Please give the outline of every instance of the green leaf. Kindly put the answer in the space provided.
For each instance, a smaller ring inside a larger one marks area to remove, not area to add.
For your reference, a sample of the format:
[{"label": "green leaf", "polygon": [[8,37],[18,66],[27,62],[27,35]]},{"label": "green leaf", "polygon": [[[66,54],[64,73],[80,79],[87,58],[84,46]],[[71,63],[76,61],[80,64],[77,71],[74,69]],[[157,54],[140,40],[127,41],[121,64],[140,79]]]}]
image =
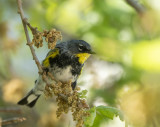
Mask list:
[{"label": "green leaf", "polygon": [[101,115],[101,114],[96,112],[96,117],[94,121],[94,125],[93,123],[92,127],[99,127],[100,125],[101,124],[105,121],[109,120],[107,119],[108,118]]},{"label": "green leaf", "polygon": [[90,114],[89,116],[85,118],[84,123],[86,127],[91,127],[93,124],[96,117],[96,109],[97,108],[93,107],[88,111]]},{"label": "green leaf", "polygon": [[103,116],[113,120],[114,116],[119,116],[120,120],[122,120],[123,122],[124,118],[123,114],[119,109],[112,107],[103,106],[100,106],[96,107],[97,114],[98,113],[99,113]]},{"label": "green leaf", "polygon": [[79,97],[82,98],[86,98],[87,96],[86,95],[88,91],[87,90],[83,90],[79,93]]}]

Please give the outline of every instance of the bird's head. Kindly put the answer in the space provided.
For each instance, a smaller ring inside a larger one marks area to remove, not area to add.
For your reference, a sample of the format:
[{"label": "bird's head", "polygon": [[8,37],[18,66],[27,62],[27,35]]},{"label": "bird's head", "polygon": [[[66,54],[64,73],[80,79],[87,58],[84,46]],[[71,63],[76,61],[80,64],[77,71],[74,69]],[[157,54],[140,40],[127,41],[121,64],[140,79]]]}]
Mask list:
[{"label": "bird's head", "polygon": [[95,51],[94,53],[90,45],[86,42],[82,40],[72,40],[68,42],[68,50],[74,55],[79,58],[79,62],[82,64],[86,61],[91,54],[95,54]]},{"label": "bird's head", "polygon": [[73,54],[86,53],[90,54],[94,54],[96,52],[93,52],[91,46],[86,42],[82,40],[70,40],[72,41],[68,41],[68,47],[69,51]]}]

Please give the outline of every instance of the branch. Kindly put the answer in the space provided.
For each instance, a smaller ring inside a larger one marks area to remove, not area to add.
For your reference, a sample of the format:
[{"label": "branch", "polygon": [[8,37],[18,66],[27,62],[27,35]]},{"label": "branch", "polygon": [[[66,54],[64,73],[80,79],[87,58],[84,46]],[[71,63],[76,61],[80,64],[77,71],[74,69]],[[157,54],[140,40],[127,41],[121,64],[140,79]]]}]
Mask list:
[{"label": "branch", "polygon": [[[44,67],[42,68],[41,64],[40,64],[38,59],[36,56],[35,51],[30,40],[28,32],[27,25],[31,30],[33,35],[37,33],[37,29],[33,27],[28,23],[26,18],[24,16],[22,8],[21,0],[17,0],[18,7],[19,11],[18,11],[21,17],[27,41],[27,45],[29,46],[32,53],[33,59],[34,59],[39,71],[39,75],[43,75],[42,76],[43,81],[46,83],[44,94],[47,96],[45,97],[52,96],[52,92],[57,96],[56,100],[58,104],[58,108],[56,112],[58,118],[63,112],[67,113],[71,107],[73,114],[72,112],[73,120],[78,122],[76,126],[83,126],[84,121],[83,117],[89,116],[85,109],[89,109],[89,107],[85,100],[80,98],[79,99],[78,90],[75,90],[73,91],[71,86],[71,82],[65,83],[61,83],[61,82],[56,80],[52,75],[52,74],[46,72]],[[48,43],[48,48],[54,49],[57,41],[57,40],[62,38],[61,33],[57,31],[54,29],[53,28],[50,32],[44,31],[45,36]],[[58,84],[51,84],[49,79],[55,80],[54,81]],[[38,40],[38,42],[42,42],[44,40],[42,39]],[[34,44],[36,44],[35,42]],[[38,45],[37,47],[39,47]],[[78,117],[77,115],[78,113]],[[51,44],[53,45],[50,45]]]},{"label": "branch", "polygon": [[16,118],[12,118],[5,120],[0,121],[0,125],[7,125],[15,123],[22,122],[26,120],[26,118],[22,117],[14,117]]},{"label": "branch", "polygon": [[[32,32],[32,33],[36,30],[37,30],[36,26],[35,28],[30,25],[27,21],[27,18],[24,17],[24,13],[22,7],[22,2],[21,0],[17,0],[18,8],[18,13],[20,14],[24,29],[27,41],[27,44],[30,48],[33,58],[33,59],[35,62],[38,68],[39,72],[39,74],[41,74],[45,83],[48,85],[50,85],[48,82],[48,78],[44,72],[43,73],[43,69],[37,57],[34,49],[31,43],[31,42],[28,32],[27,25],[28,25]],[[64,95],[59,94],[59,96],[60,96],[66,100],[66,97],[62,96]],[[50,76],[52,80],[53,76],[52,78],[50,74],[49,76]],[[57,82],[59,82],[55,80],[57,79],[53,79]]]},{"label": "branch", "polygon": [[18,13],[20,14],[24,29],[27,41],[27,44],[30,48],[33,58],[34,61],[35,59],[35,63],[37,64],[37,66],[40,74],[41,73],[43,72],[43,70],[39,61],[35,53],[35,51],[32,45],[31,46],[31,41],[29,36],[26,22],[27,18],[24,17],[24,13],[22,7],[22,1],[21,0],[17,0],[18,8]]},{"label": "branch", "polygon": [[143,15],[145,13],[145,9],[144,6],[139,3],[137,2],[139,1],[133,0],[126,0],[126,2],[136,10],[138,14]]},{"label": "branch", "polygon": [[0,112],[11,113],[21,114],[23,112],[18,108],[0,108]]}]

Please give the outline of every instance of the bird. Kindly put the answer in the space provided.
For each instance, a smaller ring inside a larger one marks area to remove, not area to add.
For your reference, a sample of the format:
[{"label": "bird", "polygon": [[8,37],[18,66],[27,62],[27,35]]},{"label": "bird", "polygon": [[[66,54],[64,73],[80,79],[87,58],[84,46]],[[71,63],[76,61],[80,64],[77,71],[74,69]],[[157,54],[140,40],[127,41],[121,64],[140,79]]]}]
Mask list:
[{"label": "bird", "polygon": [[[69,40],[71,41],[67,41],[56,44],[55,48],[49,51],[45,59],[41,62],[42,67],[46,68],[45,70],[46,72],[50,72],[54,77],[57,80],[63,83],[71,81],[71,86],[73,91],[74,90],[77,84],[77,81],[80,75],[84,65],[85,61],[89,58],[91,54],[95,54],[90,45],[90,44],[83,40]],[[39,98],[43,93],[44,92],[46,83],[43,81],[42,76],[43,75],[39,75],[38,79],[35,82],[34,88],[29,91],[24,98],[23,98],[17,103],[20,105],[25,105],[31,108],[34,106]],[[55,82],[52,79],[51,83]]]}]

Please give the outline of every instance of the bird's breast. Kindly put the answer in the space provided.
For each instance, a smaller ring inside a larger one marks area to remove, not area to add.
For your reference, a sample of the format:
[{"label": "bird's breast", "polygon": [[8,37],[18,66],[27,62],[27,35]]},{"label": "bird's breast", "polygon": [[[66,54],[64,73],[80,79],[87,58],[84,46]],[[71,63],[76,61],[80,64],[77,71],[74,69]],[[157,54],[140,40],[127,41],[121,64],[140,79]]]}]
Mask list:
[{"label": "bird's breast", "polygon": [[61,68],[57,66],[54,66],[51,71],[53,75],[56,79],[57,80],[63,82],[67,82],[72,81],[73,82],[77,79],[77,75],[73,75],[72,72],[72,66],[68,65],[68,66]]}]

